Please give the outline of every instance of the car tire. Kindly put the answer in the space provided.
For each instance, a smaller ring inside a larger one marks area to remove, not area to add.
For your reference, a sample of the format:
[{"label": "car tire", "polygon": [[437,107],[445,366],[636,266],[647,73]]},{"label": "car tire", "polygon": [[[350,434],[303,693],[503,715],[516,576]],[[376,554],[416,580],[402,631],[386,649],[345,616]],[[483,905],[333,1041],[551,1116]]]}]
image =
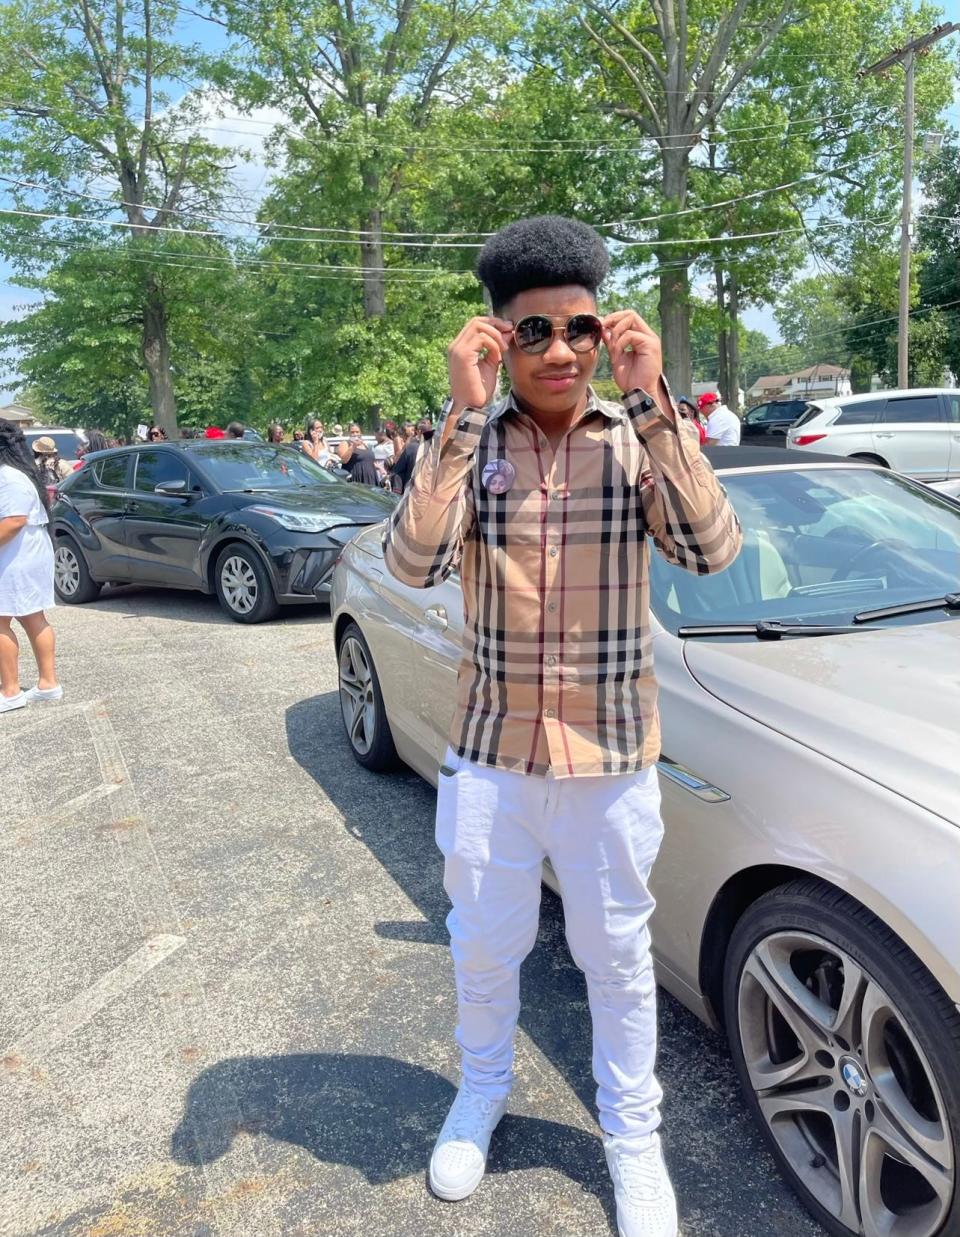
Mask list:
[{"label": "car tire", "polygon": [[849,458],[875,464],[881,467],[889,469],[890,465],[881,457],[877,455],[868,453],[854,453]]},{"label": "car tire", "polygon": [[366,769],[376,772],[392,770],[399,762],[384,704],[378,677],[368,645],[358,626],[352,622],[344,630],[338,646],[338,682],[343,724],[355,759]]},{"label": "car tire", "polygon": [[216,591],[222,610],[234,621],[247,624],[259,623],[273,618],[279,609],[268,572],[256,551],[236,542],[224,548],[218,556],[214,573]]},{"label": "car tire", "polygon": [[864,1232],[896,1232],[921,1237],[960,1232],[960,1207],[956,1179],[960,1155],[960,1017],[941,987],[905,943],[857,901],[817,880],[798,880],[763,895],[746,910],[734,929],[726,955],[724,977],[725,1023],[736,1068],[749,1106],[783,1172],[808,1209],[835,1237],[855,1237]]},{"label": "car tire", "polygon": [[64,604],[83,604],[93,601],[100,594],[102,585],[92,578],[80,547],[71,536],[63,534],[56,537],[54,545],[54,591],[58,602]]}]

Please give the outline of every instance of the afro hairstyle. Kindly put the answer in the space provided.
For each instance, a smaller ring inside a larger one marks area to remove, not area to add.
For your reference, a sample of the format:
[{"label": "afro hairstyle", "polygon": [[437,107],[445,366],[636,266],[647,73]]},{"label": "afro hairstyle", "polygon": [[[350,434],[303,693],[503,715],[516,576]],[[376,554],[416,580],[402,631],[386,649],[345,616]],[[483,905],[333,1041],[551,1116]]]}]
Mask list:
[{"label": "afro hairstyle", "polygon": [[536,288],[580,285],[595,294],[609,270],[609,259],[603,239],[588,224],[554,215],[527,218],[509,224],[487,240],[480,253],[477,264],[477,275],[489,294],[494,311],[499,311],[521,292]]}]

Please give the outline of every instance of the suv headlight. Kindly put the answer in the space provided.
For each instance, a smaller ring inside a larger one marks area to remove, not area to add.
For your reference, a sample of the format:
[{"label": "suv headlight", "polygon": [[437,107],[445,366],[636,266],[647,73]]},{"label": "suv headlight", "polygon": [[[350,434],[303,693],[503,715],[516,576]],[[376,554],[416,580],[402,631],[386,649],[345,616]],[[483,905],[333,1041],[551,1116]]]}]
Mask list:
[{"label": "suv headlight", "polygon": [[317,533],[326,531],[343,523],[342,519],[318,513],[311,513],[264,505],[252,505],[248,510],[272,519],[288,530],[309,533]]}]

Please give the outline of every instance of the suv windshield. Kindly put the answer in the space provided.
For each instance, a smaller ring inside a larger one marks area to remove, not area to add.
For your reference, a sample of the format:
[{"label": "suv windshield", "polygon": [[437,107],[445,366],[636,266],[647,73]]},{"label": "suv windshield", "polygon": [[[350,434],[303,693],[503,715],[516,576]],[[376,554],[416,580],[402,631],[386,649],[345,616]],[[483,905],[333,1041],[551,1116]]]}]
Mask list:
[{"label": "suv windshield", "polygon": [[217,443],[192,449],[189,455],[199,460],[222,490],[279,490],[329,483],[336,483],[337,479],[325,468],[290,447],[247,443],[234,445]]},{"label": "suv windshield", "polygon": [[[670,631],[685,625],[764,621],[847,623],[862,611],[937,597],[960,590],[960,506],[945,497],[888,472],[840,468],[803,470],[779,469],[765,472],[724,475],[722,480],[743,527],[744,543],[738,559],[723,573],[699,577],[667,564],[658,554],[651,553],[651,603],[658,619]],[[923,621],[923,615],[895,621]]]}]

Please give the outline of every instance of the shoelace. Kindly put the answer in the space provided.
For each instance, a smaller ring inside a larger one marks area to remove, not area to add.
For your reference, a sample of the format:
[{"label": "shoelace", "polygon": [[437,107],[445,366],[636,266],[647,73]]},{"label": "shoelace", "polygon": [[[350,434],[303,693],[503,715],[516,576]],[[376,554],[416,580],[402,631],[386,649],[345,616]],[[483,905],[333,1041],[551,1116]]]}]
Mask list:
[{"label": "shoelace", "polygon": [[617,1156],[617,1168],[631,1202],[646,1204],[659,1201],[664,1195],[663,1176],[656,1147],[652,1147],[639,1154],[619,1152]]},{"label": "shoelace", "polygon": [[494,1103],[472,1092],[463,1092],[458,1098],[456,1104],[457,1109],[450,1130],[451,1139],[467,1139],[473,1142],[479,1137],[495,1107]]}]

